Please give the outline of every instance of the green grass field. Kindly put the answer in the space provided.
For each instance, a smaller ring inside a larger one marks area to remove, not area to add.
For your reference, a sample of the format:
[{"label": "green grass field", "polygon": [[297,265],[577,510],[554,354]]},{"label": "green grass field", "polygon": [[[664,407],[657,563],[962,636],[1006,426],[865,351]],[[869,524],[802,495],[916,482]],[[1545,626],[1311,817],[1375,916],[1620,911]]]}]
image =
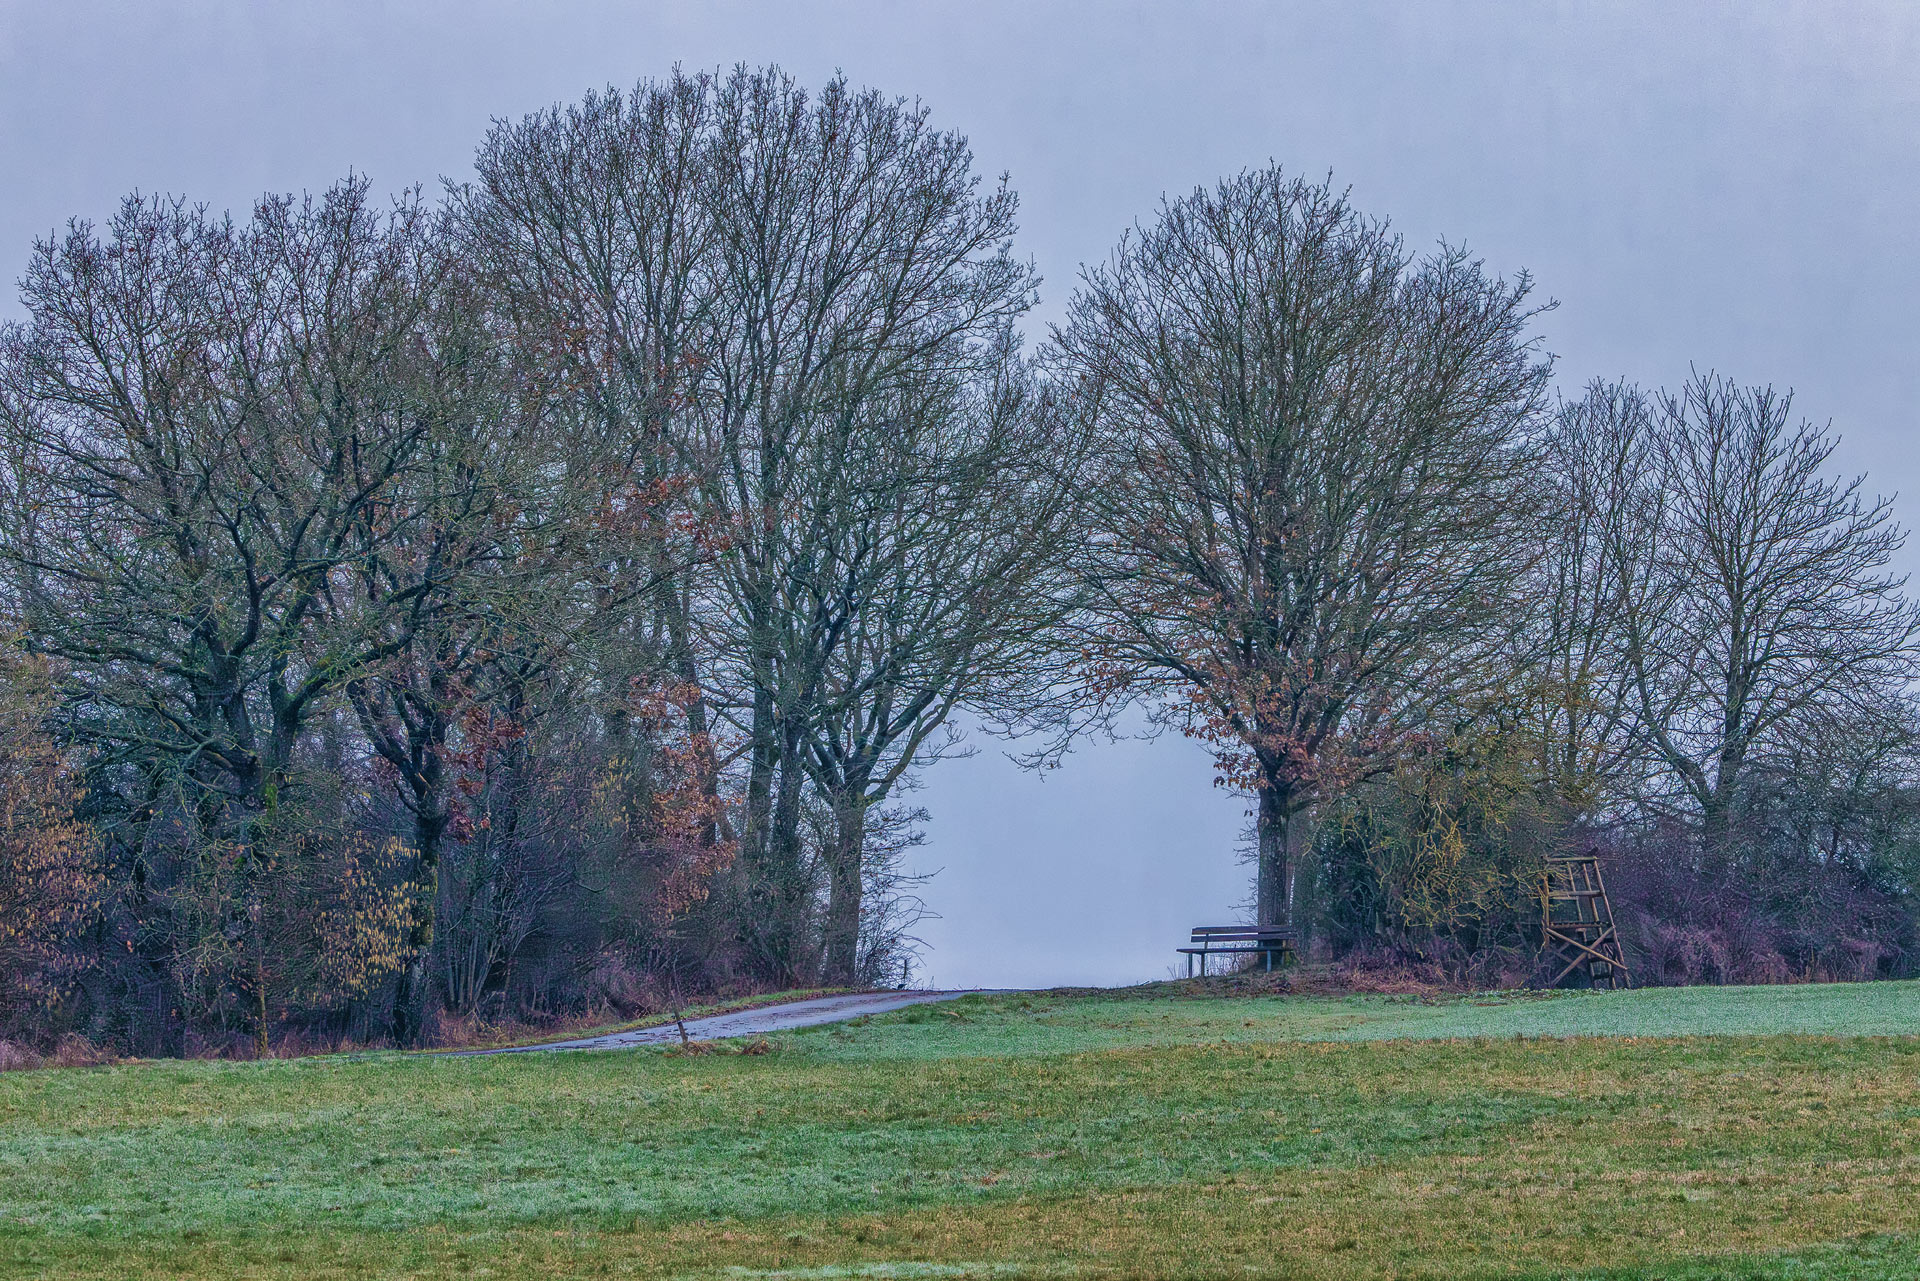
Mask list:
[{"label": "green grass field", "polygon": [[1122,993],[979,997],[781,1037],[774,1054],[682,1056],[654,1050],[448,1059],[391,1054],[242,1064],[168,1063],[0,1074],[0,1275],[40,1277],[1316,1277],[1914,1277],[1920,1265],[1920,984],[1888,984],[1466,998],[1193,997],[1166,986]]}]

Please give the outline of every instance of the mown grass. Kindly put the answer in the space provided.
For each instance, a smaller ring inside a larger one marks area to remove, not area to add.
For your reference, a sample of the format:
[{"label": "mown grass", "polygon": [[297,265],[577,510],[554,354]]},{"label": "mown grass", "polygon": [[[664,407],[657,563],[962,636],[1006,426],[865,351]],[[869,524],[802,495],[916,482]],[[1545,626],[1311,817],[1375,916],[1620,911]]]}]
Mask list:
[{"label": "mown grass", "polygon": [[1353,1041],[1474,1037],[1683,1036],[1755,1035],[1892,1036],[1920,1034],[1920,982],[1744,987],[1655,988],[1630,992],[1522,991],[1437,998],[1382,996],[1319,997],[1273,996],[1210,997],[1201,985],[1172,983],[1106,993],[1030,993],[915,1007],[891,1018],[924,1026],[917,1036],[832,1034],[829,1046],[857,1059],[941,1058],[956,1055],[1028,1055],[1220,1041],[1248,1044],[1283,1039]]},{"label": "mown grass", "polygon": [[775,1055],[682,1057],[651,1050],[433,1059],[394,1055],[237,1064],[161,1064],[0,1075],[0,1275],[64,1277],[329,1277],[775,1275],[805,1276],[1906,1277],[1920,1273],[1920,1046],[1920,990],[1907,983],[1832,987],[1455,1000],[1198,998],[1177,995],[981,997],[785,1036]]}]

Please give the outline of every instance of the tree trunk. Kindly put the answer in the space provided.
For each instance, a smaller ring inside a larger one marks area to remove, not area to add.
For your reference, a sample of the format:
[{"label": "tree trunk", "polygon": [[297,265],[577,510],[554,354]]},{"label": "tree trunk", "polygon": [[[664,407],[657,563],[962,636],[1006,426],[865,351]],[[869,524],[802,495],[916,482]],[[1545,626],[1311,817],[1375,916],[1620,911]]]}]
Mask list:
[{"label": "tree trunk", "polygon": [[780,984],[802,980],[809,965],[802,939],[808,888],[802,863],[801,823],[804,779],[797,738],[783,726],[771,691],[755,691],[750,765],[741,855],[751,918],[742,923],[743,939],[754,953],[763,979]]},{"label": "tree trunk", "polygon": [[1256,924],[1264,928],[1285,925],[1288,913],[1288,874],[1287,818],[1284,796],[1279,789],[1270,784],[1259,789],[1256,828]]},{"label": "tree trunk", "polygon": [[1723,869],[1730,860],[1731,852],[1729,845],[1738,787],[1744,767],[1744,749],[1738,738],[1738,730],[1730,727],[1715,762],[1716,769],[1703,799],[1702,814],[1703,848],[1713,870]]},{"label": "tree trunk", "polygon": [[415,896],[407,940],[408,959],[400,972],[392,1025],[394,1040],[402,1046],[415,1045],[424,1024],[425,1006],[430,981],[426,970],[434,939],[438,889],[438,867],[441,839],[449,822],[443,806],[433,802],[438,798],[423,798],[415,816],[415,868],[411,880]]},{"label": "tree trunk", "polygon": [[829,895],[825,934],[823,982],[831,986],[851,986],[856,980],[863,888],[865,819],[867,809],[864,780],[846,780],[834,798],[835,828],[833,844],[829,854]]},{"label": "tree trunk", "polygon": [[1702,842],[1704,850],[1710,857],[1717,857],[1723,853],[1731,825],[1730,804],[1727,797],[1717,789],[1707,797],[1702,809]]},{"label": "tree trunk", "polygon": [[259,942],[255,940],[254,975],[256,1058],[263,1059],[270,1057],[269,1012],[266,969]]},{"label": "tree trunk", "polygon": [[[750,875],[759,875],[767,858],[771,822],[774,770],[777,752],[774,734],[772,698],[768,691],[755,689],[750,729],[749,768],[746,789],[741,853]],[[760,889],[758,885],[749,887],[754,891]]]},{"label": "tree trunk", "polygon": [[703,797],[712,804],[712,816],[703,827],[701,838],[704,847],[713,848],[726,834],[725,808],[718,804],[720,771],[709,736],[710,718],[695,652],[690,636],[689,608],[677,592],[670,592],[665,614],[669,638],[668,655],[670,667],[681,682],[693,692],[684,710],[690,742],[699,759]]},{"label": "tree trunk", "polygon": [[782,982],[803,983],[811,977],[812,962],[805,944],[805,927],[809,889],[803,865],[803,851],[800,829],[804,796],[805,773],[800,763],[798,743],[785,740],[780,763],[765,872],[772,904],[768,925],[777,978]]}]

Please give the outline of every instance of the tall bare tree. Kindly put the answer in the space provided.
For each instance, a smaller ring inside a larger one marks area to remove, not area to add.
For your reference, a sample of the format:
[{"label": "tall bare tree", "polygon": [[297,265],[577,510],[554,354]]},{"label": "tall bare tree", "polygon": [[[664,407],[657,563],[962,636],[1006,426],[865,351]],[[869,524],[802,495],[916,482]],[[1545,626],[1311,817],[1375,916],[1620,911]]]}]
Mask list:
[{"label": "tall bare tree", "polygon": [[1081,526],[1074,437],[1032,386],[1009,334],[967,363],[877,406],[872,421],[857,421],[835,469],[840,491],[814,509],[822,555],[797,583],[788,652],[806,654],[822,675],[804,743],[807,767],[833,816],[833,833],[825,853],[829,885],[823,936],[824,978],[831,983],[857,980],[868,832],[874,815],[903,777],[953,745],[943,734],[958,709],[1019,714],[1064,677],[1062,626],[1076,598],[1068,569]]},{"label": "tall bare tree", "polygon": [[1497,281],[1458,248],[1415,259],[1385,225],[1362,216],[1332,186],[1289,178],[1276,167],[1245,174],[1165,205],[1158,222],[1127,237],[1108,264],[1085,272],[1055,355],[1100,426],[1105,464],[1093,479],[1094,532],[1088,574],[1098,597],[1091,626],[1097,674],[1119,691],[1156,696],[1162,717],[1216,743],[1226,779],[1257,794],[1257,916],[1264,925],[1288,918],[1291,876],[1312,805],[1383,764],[1436,703],[1482,674],[1486,647],[1510,610],[1510,587],[1524,560],[1516,539],[1531,428],[1548,374],[1529,337],[1529,281]]},{"label": "tall bare tree", "polygon": [[537,710],[529,694],[593,625],[576,606],[582,587],[595,581],[608,486],[553,425],[546,373],[506,335],[484,283],[454,238],[441,234],[434,250],[445,258],[437,291],[414,332],[419,359],[407,390],[427,428],[413,463],[358,524],[348,564],[330,579],[327,603],[339,629],[381,638],[383,657],[348,674],[341,686],[370,751],[384,765],[411,820],[409,960],[396,995],[394,1033],[403,1043],[416,1038],[424,1011],[445,844],[471,835],[476,825],[465,791],[477,790],[476,777],[498,773],[493,755],[511,752]]},{"label": "tall bare tree", "polygon": [[312,199],[266,198],[242,225],[175,202],[128,200],[103,237],[77,222],[64,239],[39,244],[24,283],[31,321],[7,333],[0,365],[0,413],[13,489],[0,537],[16,603],[37,648],[64,661],[63,717],[77,740],[95,749],[92,804],[137,858],[133,880],[144,884],[152,849],[175,849],[202,947],[179,947],[176,960],[220,992],[234,981],[221,958],[250,953],[257,1042],[265,1044],[267,958],[258,938],[300,879],[278,853],[307,847],[275,836],[298,802],[300,743],[331,697],[407,645],[388,619],[409,614],[421,585],[389,582],[347,610],[338,606],[350,566],[395,545],[432,517],[414,502],[437,411],[421,391],[438,377],[421,328],[443,280],[429,212],[415,194],[378,211],[363,180],[349,180]]},{"label": "tall bare tree", "polygon": [[746,703],[732,710],[748,744],[745,849],[762,900],[752,915],[769,923],[760,943],[770,969],[797,974],[810,964],[799,950],[811,892],[803,876],[800,821],[808,738],[826,677],[817,641],[790,628],[794,599],[831,553],[844,452],[861,430],[877,430],[881,408],[964,358],[1032,303],[1033,273],[1009,253],[1017,199],[1004,185],[982,196],[965,138],[933,128],[926,110],[833,80],[815,97],[780,72],[740,70],[718,87],[712,148],[716,287],[708,360],[709,394],[701,400],[695,455],[713,462],[697,470],[708,509],[727,512],[734,538],[719,562],[725,632],[715,645]]},{"label": "tall bare tree", "polygon": [[1749,768],[1786,735],[1810,732],[1813,722],[1878,721],[1894,693],[1911,679],[1920,649],[1920,608],[1902,595],[1905,579],[1888,568],[1905,541],[1885,498],[1866,499],[1860,478],[1841,480],[1827,471],[1838,440],[1827,430],[1793,416],[1791,397],[1767,387],[1743,387],[1710,374],[1696,374],[1678,394],[1662,394],[1653,417],[1651,449],[1630,500],[1638,515],[1615,523],[1615,559],[1633,566],[1622,612],[1625,658],[1644,739],[1665,763],[1679,798],[1698,820],[1710,851],[1724,842]]},{"label": "tall bare tree", "polygon": [[[713,727],[693,617],[700,577],[686,570],[703,557],[689,543],[691,506],[674,501],[689,490],[689,429],[684,416],[700,393],[714,276],[710,156],[715,89],[712,76],[676,74],[664,82],[642,82],[629,93],[613,89],[492,129],[476,158],[476,182],[451,193],[471,259],[493,284],[493,305],[561,401],[556,412],[572,419],[577,436],[571,457],[577,483],[602,492],[608,519],[601,522],[595,608],[626,618],[603,629],[601,653],[615,739],[624,740],[629,722],[618,710],[618,691],[630,680],[664,666],[691,694],[685,706],[691,742],[708,743]],[[655,590],[634,592],[636,580]]]},{"label": "tall bare tree", "polygon": [[1524,628],[1515,633],[1516,647],[1507,658],[1520,716],[1538,762],[1539,783],[1571,820],[1615,817],[1632,800],[1645,768],[1622,629],[1626,607],[1645,593],[1650,562],[1644,548],[1655,533],[1644,525],[1642,480],[1652,444],[1653,405],[1631,384],[1595,381],[1577,401],[1562,402],[1540,456],[1542,518],[1534,531]]},{"label": "tall bare tree", "polygon": [[243,227],[174,202],[128,200],[102,240],[85,223],[38,247],[24,284],[31,322],[6,334],[0,412],[10,455],[3,547],[16,600],[39,648],[67,660],[77,732],[88,742],[166,758],[212,802],[250,812],[270,807],[283,786],[302,727],[331,690],[392,650],[381,635],[328,628],[333,574],[364,547],[363,528],[404,529],[413,513],[390,507],[398,479],[417,463],[430,424],[404,389],[418,355],[416,327],[433,287],[427,210],[414,200],[384,215],[370,208],[364,181],[351,181],[307,202],[267,198]]},{"label": "tall bare tree", "polygon": [[462,197],[474,238],[574,370],[609,440],[625,449],[622,465],[652,482],[688,485],[689,511],[714,550],[711,571],[685,578],[658,622],[677,674],[704,695],[688,707],[697,719],[717,711],[741,741],[745,775],[741,843],[754,940],[769,974],[804,974],[816,950],[807,939],[814,893],[802,844],[802,807],[831,651],[848,632],[837,624],[821,632],[806,613],[823,597],[865,604],[861,592],[822,584],[836,569],[847,522],[873,512],[872,478],[847,471],[885,458],[910,467],[922,464],[869,438],[891,430],[884,415],[940,381],[977,381],[1009,320],[1031,304],[1033,272],[1009,256],[1015,199],[1004,187],[981,195],[964,138],[933,129],[925,110],[835,80],[812,96],[779,71],[739,69],[722,78],[679,75],[497,128],[479,157],[480,183]]}]

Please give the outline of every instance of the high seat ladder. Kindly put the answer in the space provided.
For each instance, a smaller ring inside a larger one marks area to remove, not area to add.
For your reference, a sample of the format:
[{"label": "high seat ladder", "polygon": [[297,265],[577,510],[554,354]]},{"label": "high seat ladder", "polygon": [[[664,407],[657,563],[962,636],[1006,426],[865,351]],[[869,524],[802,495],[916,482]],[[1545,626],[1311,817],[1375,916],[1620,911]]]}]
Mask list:
[{"label": "high seat ladder", "polygon": [[1544,954],[1557,970],[1547,987],[1559,987],[1576,973],[1584,972],[1591,987],[1611,990],[1630,986],[1630,977],[1624,964],[1613,914],[1597,855],[1588,854],[1547,858],[1540,886]]}]

